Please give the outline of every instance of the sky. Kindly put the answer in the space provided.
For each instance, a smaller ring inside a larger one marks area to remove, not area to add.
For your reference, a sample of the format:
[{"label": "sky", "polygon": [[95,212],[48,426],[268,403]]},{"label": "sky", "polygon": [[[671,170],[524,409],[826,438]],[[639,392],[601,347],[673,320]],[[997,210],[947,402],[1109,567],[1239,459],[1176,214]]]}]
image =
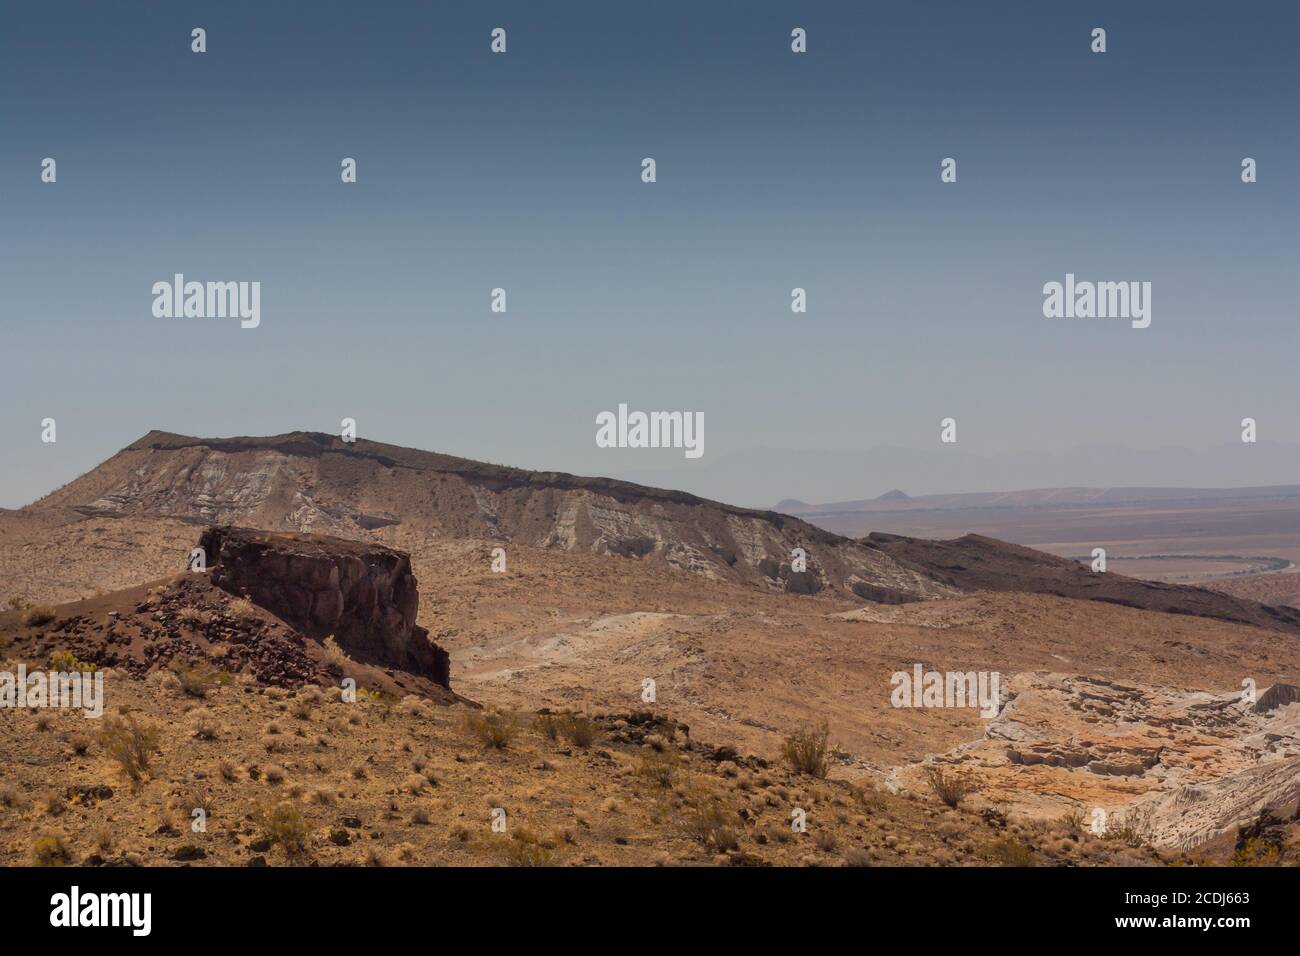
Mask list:
[{"label": "sky", "polygon": [[[1006,485],[1081,484],[1079,449],[1100,448],[1086,479],[1124,486],[1133,453],[1183,450],[1144,479],[1195,486],[1239,480],[1233,469],[1186,473],[1201,452],[1246,462],[1240,420],[1256,418],[1261,443],[1300,444],[1296,401],[1300,60],[1294,53],[1300,10],[1294,3],[791,2],[508,3],[16,2],[0,8],[0,448],[0,507],[19,507],[71,480],[153,428],[205,437],[338,430],[350,416],[362,437],[528,468],[640,477],[745,504],[869,496],[909,482],[911,494],[992,490],[974,463],[1048,456],[1056,469],[996,472]],[[1070,273],[1084,280],[1151,282],[1152,323],[1044,317],[1043,286]],[[154,316],[152,286],[178,273],[191,280],[261,282],[261,321]],[[703,414],[706,450],[598,448],[595,415],[619,407]],[[1297,473],[1269,473],[1255,457],[1242,483],[1295,483]],[[956,419],[955,454],[944,460],[939,421]],[[340,182],[342,158],[356,158],[357,183]],[[807,289],[808,312],[791,312],[792,288]],[[957,182],[940,182],[940,160],[957,160]],[[1241,182],[1242,158],[1257,160],[1258,182]],[[192,28],[207,30],[207,53],[191,52]],[[792,28],[807,30],[807,53],[791,52]],[[491,289],[506,289],[507,312],[491,312]],[[43,158],[57,160],[57,182],[41,182]],[[506,29],[506,53],[490,51],[493,28]],[[1107,52],[1091,52],[1093,28],[1106,29]],[[643,158],[655,158],[657,182],[641,182]],[[43,419],[56,419],[56,442],[42,442]],[[890,470],[883,449],[917,465]]]}]

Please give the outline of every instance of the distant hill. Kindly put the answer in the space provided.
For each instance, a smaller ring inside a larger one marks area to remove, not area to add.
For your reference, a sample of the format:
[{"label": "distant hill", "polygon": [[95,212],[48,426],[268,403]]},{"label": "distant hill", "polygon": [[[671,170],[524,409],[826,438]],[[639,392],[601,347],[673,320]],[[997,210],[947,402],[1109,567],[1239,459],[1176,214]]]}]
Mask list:
[{"label": "distant hill", "polygon": [[1140,505],[1273,499],[1287,497],[1300,497],[1300,484],[1238,488],[1086,487],[1047,488],[997,492],[982,492],[911,497],[897,490],[872,498],[813,504],[787,499],[782,503],[790,513],[801,515],[839,514],[844,512],[911,509],[924,510],[950,510],[976,508],[1014,508]]},{"label": "distant hill", "polygon": [[1108,572],[1095,572],[1081,563],[1020,546],[973,534],[947,541],[938,541],[872,532],[863,542],[918,570],[964,590],[1016,591],[1106,602],[1144,610],[1200,616],[1235,623],[1242,623],[1300,634],[1300,610],[1289,607],[1275,607],[1201,588],[1144,581]]},{"label": "distant hill", "polygon": [[[335,436],[303,432],[266,437],[199,438],[152,431],[82,477],[22,510],[29,515],[74,514],[85,517],[146,517],[365,538],[412,549],[428,538],[471,537],[654,561],[710,577],[811,594],[824,589],[898,599],[917,599],[956,593],[904,567],[878,551],[785,514],[736,507],[686,494],[607,478],[524,470],[364,440],[345,442]],[[805,554],[806,570],[796,570],[792,562],[797,548]]]}]

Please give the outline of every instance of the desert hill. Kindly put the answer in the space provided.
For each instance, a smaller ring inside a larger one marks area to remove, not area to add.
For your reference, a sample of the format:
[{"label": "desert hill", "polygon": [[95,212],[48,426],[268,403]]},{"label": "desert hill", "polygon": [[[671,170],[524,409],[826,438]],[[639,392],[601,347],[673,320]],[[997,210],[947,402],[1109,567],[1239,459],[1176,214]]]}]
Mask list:
[{"label": "desert hill", "polygon": [[[357,537],[374,533],[374,539],[408,549],[431,538],[474,537],[570,551],[583,551],[658,562],[710,577],[806,593],[827,589],[900,599],[940,596],[956,592],[892,561],[887,555],[783,514],[734,507],[685,494],[612,480],[516,469],[363,440],[351,442],[312,432],[261,438],[200,439],[152,431],[92,471],[25,509],[24,513],[58,521],[72,516],[163,519]],[[806,552],[807,571],[792,568],[794,549]]]},{"label": "desert hill", "polygon": [[900,563],[961,590],[1017,591],[1105,602],[1166,613],[1192,615],[1300,634],[1300,609],[1271,605],[1204,588],[1145,581],[1110,572],[1096,573],[1081,563],[972,533],[953,540],[931,540],[874,532],[862,540],[865,544],[878,548]]}]

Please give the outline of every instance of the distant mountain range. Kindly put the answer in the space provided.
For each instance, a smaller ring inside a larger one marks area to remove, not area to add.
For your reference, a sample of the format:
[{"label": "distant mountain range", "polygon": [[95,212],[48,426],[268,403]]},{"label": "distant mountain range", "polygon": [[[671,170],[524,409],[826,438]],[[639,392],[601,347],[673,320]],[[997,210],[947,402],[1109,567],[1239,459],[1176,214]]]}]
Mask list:
[{"label": "distant mountain range", "polygon": [[772,502],[844,502],[868,500],[900,488],[913,498],[994,489],[1229,489],[1272,486],[1300,477],[1300,444],[1261,441],[1253,444],[1228,443],[1200,450],[1178,447],[1138,450],[1115,445],[1081,446],[1060,451],[982,452],[964,444],[918,448],[882,446],[855,451],[755,448],[657,467],[618,471],[617,477],[652,486],[677,488],[709,498],[766,507]]},{"label": "distant mountain range", "polygon": [[1091,507],[1202,503],[1257,500],[1300,497],[1300,485],[1273,485],[1241,488],[1195,488],[1139,487],[1093,488],[1086,487],[1046,488],[999,492],[982,492],[911,497],[902,491],[894,490],[874,498],[813,504],[786,498],[774,506],[774,510],[801,516],[849,512],[989,508]]}]

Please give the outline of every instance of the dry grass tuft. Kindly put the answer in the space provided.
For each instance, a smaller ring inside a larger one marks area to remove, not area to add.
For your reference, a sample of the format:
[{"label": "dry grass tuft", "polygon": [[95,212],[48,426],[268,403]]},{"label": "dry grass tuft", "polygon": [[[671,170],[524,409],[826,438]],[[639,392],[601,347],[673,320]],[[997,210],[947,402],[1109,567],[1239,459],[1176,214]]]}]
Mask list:
[{"label": "dry grass tuft", "polygon": [[827,722],[824,720],[816,726],[805,728],[792,734],[785,739],[782,749],[782,756],[796,772],[809,775],[821,779],[829,774],[829,730]]}]

